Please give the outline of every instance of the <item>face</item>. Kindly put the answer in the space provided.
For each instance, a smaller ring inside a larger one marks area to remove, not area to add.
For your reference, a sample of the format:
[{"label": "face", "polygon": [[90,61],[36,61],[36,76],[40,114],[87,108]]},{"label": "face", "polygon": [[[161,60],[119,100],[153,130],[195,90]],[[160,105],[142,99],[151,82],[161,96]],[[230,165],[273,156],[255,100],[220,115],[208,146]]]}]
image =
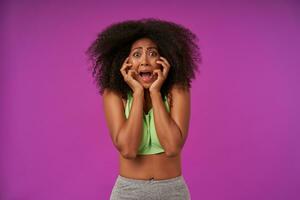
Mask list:
[{"label": "face", "polygon": [[132,68],[136,70],[138,73],[137,81],[138,81],[142,84],[144,88],[149,88],[153,82],[157,79],[157,75],[155,74],[154,76],[153,71],[156,69],[161,69],[161,65],[155,62],[160,59],[159,58],[160,56],[158,51],[157,46],[153,41],[147,38],[141,38],[133,43],[131,47],[131,51],[129,56],[129,60],[128,62],[132,64]]}]

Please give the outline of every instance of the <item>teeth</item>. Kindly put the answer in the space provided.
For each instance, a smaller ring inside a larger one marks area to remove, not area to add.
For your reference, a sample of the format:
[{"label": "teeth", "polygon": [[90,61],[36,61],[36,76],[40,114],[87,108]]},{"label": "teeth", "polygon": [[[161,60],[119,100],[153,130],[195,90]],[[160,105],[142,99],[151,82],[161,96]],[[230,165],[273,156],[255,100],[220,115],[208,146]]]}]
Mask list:
[{"label": "teeth", "polygon": [[140,74],[139,72],[140,76],[151,76],[153,74],[150,72],[140,72]]}]

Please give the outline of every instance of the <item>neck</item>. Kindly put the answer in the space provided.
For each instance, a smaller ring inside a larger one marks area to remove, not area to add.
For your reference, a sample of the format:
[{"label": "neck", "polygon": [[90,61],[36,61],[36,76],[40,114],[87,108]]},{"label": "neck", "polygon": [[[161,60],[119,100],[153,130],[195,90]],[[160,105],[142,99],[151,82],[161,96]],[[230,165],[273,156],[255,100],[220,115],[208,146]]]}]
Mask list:
[{"label": "neck", "polygon": [[150,94],[149,89],[144,89],[144,102],[145,110],[147,110],[151,108],[152,106],[152,104]]},{"label": "neck", "polygon": [[144,89],[144,99],[146,103],[146,104],[150,101],[151,101],[149,89]]}]

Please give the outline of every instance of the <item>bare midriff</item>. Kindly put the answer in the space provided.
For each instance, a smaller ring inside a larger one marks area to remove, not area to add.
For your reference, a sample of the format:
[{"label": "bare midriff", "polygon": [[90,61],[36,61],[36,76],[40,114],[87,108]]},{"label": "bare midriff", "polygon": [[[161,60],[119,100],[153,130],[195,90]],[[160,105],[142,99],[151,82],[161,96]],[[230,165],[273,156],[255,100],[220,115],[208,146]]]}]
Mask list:
[{"label": "bare midriff", "polygon": [[134,159],[127,159],[120,155],[119,157],[120,165],[119,174],[124,177],[135,179],[150,180],[150,179],[159,180],[168,179],[176,177],[181,175],[181,161],[180,154],[176,156],[172,157],[167,157],[165,153],[158,153],[160,154],[143,155],[139,155]]},{"label": "bare midriff", "polygon": [[[135,179],[148,180],[152,179],[156,180],[160,180],[173,178],[181,175],[181,158],[179,153],[177,156],[171,157],[167,157],[165,153],[160,153],[158,154],[143,155],[139,155],[134,159],[128,159],[124,158],[120,153],[119,156],[119,164],[120,162],[119,174],[124,177]],[[126,100],[123,99],[124,108],[125,110]],[[168,98],[169,106],[170,104],[170,99]]]}]

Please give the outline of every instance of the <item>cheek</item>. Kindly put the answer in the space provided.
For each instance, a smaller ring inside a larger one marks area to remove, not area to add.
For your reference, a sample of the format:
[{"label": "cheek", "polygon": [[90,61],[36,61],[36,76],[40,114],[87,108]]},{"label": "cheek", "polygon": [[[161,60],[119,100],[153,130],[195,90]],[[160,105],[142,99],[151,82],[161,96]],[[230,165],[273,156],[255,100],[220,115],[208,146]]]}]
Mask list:
[{"label": "cheek", "polygon": [[136,70],[134,71],[138,71],[138,66],[133,65],[131,69]]},{"label": "cheek", "polygon": [[161,65],[162,64],[157,63],[156,61],[160,59],[153,59],[155,60],[151,61],[151,65],[156,69],[159,69]]},{"label": "cheek", "polygon": [[135,58],[129,57],[129,61],[127,61],[133,64],[137,64],[138,62],[139,61]]},{"label": "cheek", "polygon": [[155,62],[153,65],[155,69],[162,69],[162,65],[159,63]]},{"label": "cheek", "polygon": [[132,64],[132,67],[136,69],[138,67],[139,63],[136,59],[129,59],[129,61],[128,62]]}]

